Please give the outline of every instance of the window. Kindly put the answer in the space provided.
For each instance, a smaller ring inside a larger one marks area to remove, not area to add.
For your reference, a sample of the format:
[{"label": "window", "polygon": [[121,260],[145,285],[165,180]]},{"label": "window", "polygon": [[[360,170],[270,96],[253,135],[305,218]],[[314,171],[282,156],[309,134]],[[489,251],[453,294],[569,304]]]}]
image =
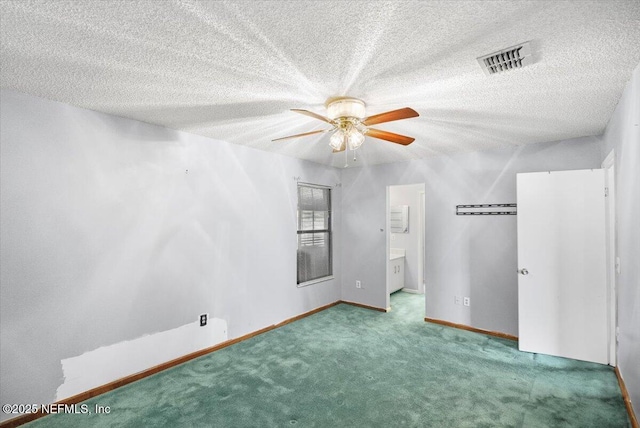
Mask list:
[{"label": "window", "polygon": [[331,190],[325,187],[308,184],[298,184],[297,234],[297,284],[303,284],[332,276],[332,242],[331,219]]}]

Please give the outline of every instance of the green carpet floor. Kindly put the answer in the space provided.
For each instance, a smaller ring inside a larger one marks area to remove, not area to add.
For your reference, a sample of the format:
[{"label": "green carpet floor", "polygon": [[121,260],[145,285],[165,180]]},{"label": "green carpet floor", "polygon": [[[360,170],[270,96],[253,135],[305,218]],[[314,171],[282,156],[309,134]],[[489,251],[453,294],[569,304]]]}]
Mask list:
[{"label": "green carpet floor", "polygon": [[63,414],[47,416],[28,425],[34,427],[278,427],[297,425],[303,427],[630,427],[615,375],[611,367],[565,359],[519,352],[516,342],[423,322],[424,297],[401,292],[392,296],[392,311],[386,314],[343,304],[84,402],[93,410],[94,405],[110,406],[112,413],[99,415]]}]

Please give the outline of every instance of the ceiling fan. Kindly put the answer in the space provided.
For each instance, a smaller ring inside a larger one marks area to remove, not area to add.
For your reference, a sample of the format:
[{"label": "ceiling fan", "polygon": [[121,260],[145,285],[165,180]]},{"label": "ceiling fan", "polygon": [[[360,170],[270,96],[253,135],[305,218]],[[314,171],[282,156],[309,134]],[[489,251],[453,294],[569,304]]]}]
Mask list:
[{"label": "ceiling fan", "polygon": [[349,97],[337,97],[329,99],[326,103],[327,117],[302,109],[291,109],[291,111],[309,116],[332,125],[330,129],[319,130],[278,138],[271,141],[277,141],[313,135],[322,133],[335,131],[331,137],[329,144],[333,149],[334,154],[346,150],[355,150],[361,146],[365,139],[365,135],[405,146],[414,142],[414,138],[390,132],[372,128],[369,126],[383,123],[420,116],[416,111],[408,107],[366,117],[365,112],[365,103],[361,100]]}]

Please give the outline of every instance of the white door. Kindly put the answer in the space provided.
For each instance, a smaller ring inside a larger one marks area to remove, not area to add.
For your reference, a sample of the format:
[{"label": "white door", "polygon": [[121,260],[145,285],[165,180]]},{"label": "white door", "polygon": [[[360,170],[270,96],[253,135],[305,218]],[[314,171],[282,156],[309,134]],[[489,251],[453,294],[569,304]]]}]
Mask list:
[{"label": "white door", "polygon": [[517,202],[519,343],[519,350],[608,364],[605,221],[604,176],[603,170],[584,170],[517,174]]}]

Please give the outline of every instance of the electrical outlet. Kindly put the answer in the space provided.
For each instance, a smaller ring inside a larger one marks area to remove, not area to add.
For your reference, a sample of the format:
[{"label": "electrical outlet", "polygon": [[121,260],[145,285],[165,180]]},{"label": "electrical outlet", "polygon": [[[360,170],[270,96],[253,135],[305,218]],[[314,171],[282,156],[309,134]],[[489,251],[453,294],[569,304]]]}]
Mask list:
[{"label": "electrical outlet", "polygon": [[463,302],[464,306],[470,306],[470,298],[468,297],[464,297]]},{"label": "electrical outlet", "polygon": [[362,287],[361,282],[360,280],[356,280],[356,288],[361,289]]},{"label": "electrical outlet", "polygon": [[459,305],[461,305],[461,297],[459,296],[455,296],[454,299],[454,304]]},{"label": "electrical outlet", "polygon": [[199,318],[200,326],[206,326],[207,322],[208,316],[207,314],[201,314]]}]

